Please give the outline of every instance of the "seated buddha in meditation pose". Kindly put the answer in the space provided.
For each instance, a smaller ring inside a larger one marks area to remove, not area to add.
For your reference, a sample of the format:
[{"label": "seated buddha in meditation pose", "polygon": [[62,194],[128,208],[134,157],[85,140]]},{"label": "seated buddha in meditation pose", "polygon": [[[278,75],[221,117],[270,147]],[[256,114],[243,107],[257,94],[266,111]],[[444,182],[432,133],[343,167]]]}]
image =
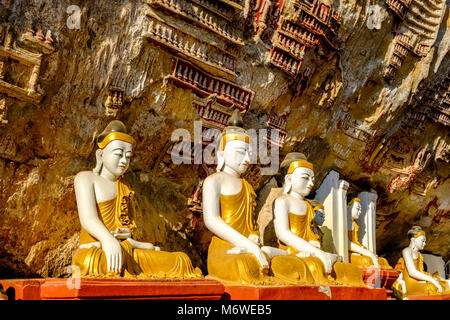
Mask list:
[{"label": "seated buddha in meditation pose", "polygon": [[[341,258],[336,254],[326,252],[320,249],[320,236],[314,232],[314,220],[316,215],[313,207],[305,198],[311,191],[314,184],[314,177],[313,166],[302,153],[293,152],[288,154],[281,165],[281,174],[285,176],[285,181],[283,195],[275,199],[273,207],[275,232],[279,242],[279,248],[285,250],[292,256],[300,258],[306,263],[316,283],[323,284],[335,283],[354,286],[364,286],[362,272],[359,268],[348,263],[344,263],[340,262]],[[334,271],[336,277],[335,279],[330,275]],[[316,206],[316,211],[324,207]]]},{"label": "seated buddha in meditation pose", "polygon": [[96,152],[97,166],[91,171],[84,171],[77,174],[74,181],[74,185],[81,228],[79,247],[75,252],[72,259],[72,265],[78,267],[82,276],[91,276],[110,275],[123,276],[152,275],[164,277],[201,277],[201,270],[193,267],[190,259],[185,253],[177,252],[171,253],[161,251],[150,243],[140,242],[133,239],[133,235],[137,229],[133,205],[134,193],[123,180],[122,176],[129,167],[134,140],[126,131],[124,124],[117,120],[113,120],[97,138],[97,144],[99,148]]},{"label": "seated buddha in meditation pose", "polygon": [[356,221],[359,217],[361,213],[361,204],[359,198],[353,198],[348,204],[347,211],[351,216],[352,220],[351,229],[348,231],[349,235],[349,243],[350,259],[351,263],[358,266],[362,268],[366,268],[373,267],[383,269],[392,269],[386,259],[381,257],[377,257],[377,255],[366,248],[360,243],[358,239],[358,235],[359,227]]},{"label": "seated buddha in meditation pose", "polygon": [[309,202],[311,205],[313,209],[314,214],[314,218],[312,222],[312,230],[315,235],[314,237],[315,239],[309,241],[310,243],[320,249],[321,249],[322,245],[323,233],[320,228],[323,224],[325,220],[324,206],[318,201],[316,200],[310,200]]},{"label": "seated buddha in meditation pose", "polygon": [[450,290],[448,282],[437,275],[438,274],[432,275],[424,271],[424,266],[423,257],[419,250],[423,250],[426,244],[426,235],[420,226],[414,226],[407,233],[410,242],[409,246],[402,250],[402,255],[398,261],[395,269],[401,272],[402,276],[397,279],[392,286],[395,296],[402,299],[406,299],[411,295],[425,295],[446,294],[450,294]]},{"label": "seated buddha in meditation pose", "polygon": [[241,284],[269,284],[273,283],[296,284],[313,284],[314,281],[307,267],[303,261],[294,256],[289,256],[286,251],[266,246],[261,247],[261,240],[255,214],[255,199],[256,195],[251,185],[244,179],[240,178],[249,165],[249,148],[250,138],[242,126],[242,120],[239,113],[236,109],[231,118],[228,126],[221,135],[217,153],[217,172],[207,177],[204,182],[202,190],[203,194],[203,211],[205,225],[214,235],[208,249],[207,267],[209,276],[214,277],[226,282],[237,282]]}]

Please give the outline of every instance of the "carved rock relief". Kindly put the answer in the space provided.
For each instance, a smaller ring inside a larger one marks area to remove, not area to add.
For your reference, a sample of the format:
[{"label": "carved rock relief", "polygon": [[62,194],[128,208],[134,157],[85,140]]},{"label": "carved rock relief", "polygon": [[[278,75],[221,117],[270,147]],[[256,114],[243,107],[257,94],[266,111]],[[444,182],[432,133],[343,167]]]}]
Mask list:
[{"label": "carved rock relief", "polygon": [[399,70],[407,56],[411,53],[418,57],[424,57],[428,54],[436,39],[437,34],[446,6],[446,0],[427,0],[423,1],[415,0],[386,0],[388,6],[396,15],[402,19],[396,34],[394,41],[394,46],[385,70],[385,77],[388,79],[393,79],[397,71]]}]

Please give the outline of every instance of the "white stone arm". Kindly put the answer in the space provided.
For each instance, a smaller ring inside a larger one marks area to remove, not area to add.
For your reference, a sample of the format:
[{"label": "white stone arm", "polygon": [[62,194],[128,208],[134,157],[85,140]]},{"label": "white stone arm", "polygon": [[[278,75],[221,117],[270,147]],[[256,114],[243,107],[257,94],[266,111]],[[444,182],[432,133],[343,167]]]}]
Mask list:
[{"label": "white stone arm", "polygon": [[220,216],[220,187],[210,175],[204,182],[202,191],[204,223],[207,228],[217,236],[222,239],[229,242],[235,246],[236,246],[247,250],[235,250],[235,252],[245,253],[247,251],[254,254],[264,269],[269,267],[268,261],[258,245],[228,225]]},{"label": "white stone arm", "polygon": [[417,270],[412,255],[410,247],[403,249],[402,254],[405,264],[409,276],[417,280],[427,281],[433,283],[438,289],[439,293],[442,293],[442,288],[439,282],[434,278],[428,275]]},{"label": "white stone arm", "polygon": [[131,238],[129,238],[125,241],[127,241],[131,244],[133,248],[140,249],[149,250],[160,251],[160,247],[154,246],[152,243],[144,242],[137,241]]},{"label": "white stone arm", "polygon": [[378,268],[379,267],[377,255],[372,252],[369,250],[351,241],[349,241],[349,246],[350,251],[361,254],[361,255],[370,257],[372,259],[374,267]]},{"label": "white stone arm", "polygon": [[80,222],[81,226],[93,237],[99,240],[107,258],[107,267],[108,271],[113,271],[120,272],[122,265],[122,260],[121,247],[119,243],[110,232],[99,218],[97,210],[94,186],[91,176],[92,172],[81,172],[76,175],[74,182],[74,186]]},{"label": "white stone arm", "polygon": [[79,217],[81,226],[93,237],[97,239],[101,242],[108,239],[115,238],[100,219],[97,211],[95,194],[94,185],[89,176],[91,172],[80,172],[75,177],[74,182],[74,186],[76,198]]}]

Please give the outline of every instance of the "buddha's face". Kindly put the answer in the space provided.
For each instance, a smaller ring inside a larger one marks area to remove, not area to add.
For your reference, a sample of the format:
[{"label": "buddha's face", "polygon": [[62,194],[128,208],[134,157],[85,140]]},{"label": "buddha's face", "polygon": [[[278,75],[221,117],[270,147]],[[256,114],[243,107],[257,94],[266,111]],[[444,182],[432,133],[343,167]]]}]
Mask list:
[{"label": "buddha's face", "polygon": [[351,206],[351,214],[352,218],[356,220],[360,217],[361,211],[361,206],[360,202],[354,202]]},{"label": "buddha's face", "polygon": [[234,140],[226,143],[223,153],[224,161],[225,166],[230,168],[239,174],[241,174],[245,172],[249,166],[250,161],[249,152],[249,144],[243,141],[238,140]]},{"label": "buddha's face", "polygon": [[292,186],[292,191],[297,193],[304,197],[308,195],[311,191],[314,185],[314,173],[310,168],[299,167],[295,169],[290,178]]},{"label": "buddha's face", "polygon": [[130,143],[119,140],[114,140],[109,143],[102,151],[102,158],[103,170],[105,170],[116,177],[117,177],[125,173],[129,166],[132,153],[132,146]]},{"label": "buddha's face", "polygon": [[426,237],[423,235],[420,236],[416,238],[413,237],[411,240],[415,242],[414,243],[418,250],[423,250],[426,244]]},{"label": "buddha's face", "polygon": [[315,224],[320,226],[321,225],[324,223],[325,219],[324,211],[321,209],[317,209],[319,210],[315,210],[315,215],[314,222]]}]

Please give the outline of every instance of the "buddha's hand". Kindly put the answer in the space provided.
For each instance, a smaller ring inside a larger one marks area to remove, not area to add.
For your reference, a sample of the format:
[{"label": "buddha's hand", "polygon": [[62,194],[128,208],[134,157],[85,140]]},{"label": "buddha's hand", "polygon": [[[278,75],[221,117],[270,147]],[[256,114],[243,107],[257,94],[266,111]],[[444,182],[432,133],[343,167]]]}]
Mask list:
[{"label": "buddha's hand", "polygon": [[299,251],[296,255],[297,257],[302,258],[314,257],[315,256],[314,253],[310,252],[302,251],[300,253]]},{"label": "buddha's hand", "polygon": [[262,244],[261,243],[260,238],[257,234],[250,234],[248,237],[248,239],[258,245]]},{"label": "buddha's hand", "polygon": [[227,254],[239,254],[248,253],[248,252],[247,248],[239,246],[237,246],[232,248],[227,251]]},{"label": "buddha's hand", "polygon": [[438,293],[442,293],[443,291],[442,287],[439,282],[435,279],[433,277],[432,281],[429,281],[432,283],[437,287],[438,291]]},{"label": "buddha's hand", "polygon": [[127,239],[132,237],[131,231],[127,228],[118,228],[114,231],[110,231],[113,236],[117,239]]},{"label": "buddha's hand", "polygon": [[79,248],[90,248],[94,247],[97,248],[101,248],[101,243],[98,241],[94,242],[93,242],[80,245]]},{"label": "buddha's hand", "polygon": [[338,260],[339,256],[335,254],[328,253],[323,251],[319,251],[321,252],[316,253],[316,256],[324,263],[325,269],[327,273],[331,273],[333,264]]},{"label": "buddha's hand", "polygon": [[314,240],[310,240],[309,243],[315,247],[319,249],[320,249],[321,246],[319,241]]},{"label": "buddha's hand", "polygon": [[261,266],[263,270],[269,268],[269,264],[266,257],[260,247],[254,243],[253,243],[247,247],[241,246],[237,246],[232,248],[227,251],[227,254],[237,254],[252,253],[257,259]]},{"label": "buddha's hand", "polygon": [[120,243],[113,236],[102,241],[101,245],[106,257],[107,263],[107,272],[114,272],[118,273],[122,271],[122,249]]},{"label": "buddha's hand", "polygon": [[248,252],[253,254],[256,258],[260,264],[263,270],[263,274],[264,273],[269,270],[269,264],[267,259],[265,255],[259,246],[259,245],[252,243],[247,248]]},{"label": "buddha's hand", "polygon": [[148,250],[160,251],[160,247],[154,246],[152,243],[144,242],[137,241],[131,238],[128,238],[127,240],[132,246],[134,248]]}]

